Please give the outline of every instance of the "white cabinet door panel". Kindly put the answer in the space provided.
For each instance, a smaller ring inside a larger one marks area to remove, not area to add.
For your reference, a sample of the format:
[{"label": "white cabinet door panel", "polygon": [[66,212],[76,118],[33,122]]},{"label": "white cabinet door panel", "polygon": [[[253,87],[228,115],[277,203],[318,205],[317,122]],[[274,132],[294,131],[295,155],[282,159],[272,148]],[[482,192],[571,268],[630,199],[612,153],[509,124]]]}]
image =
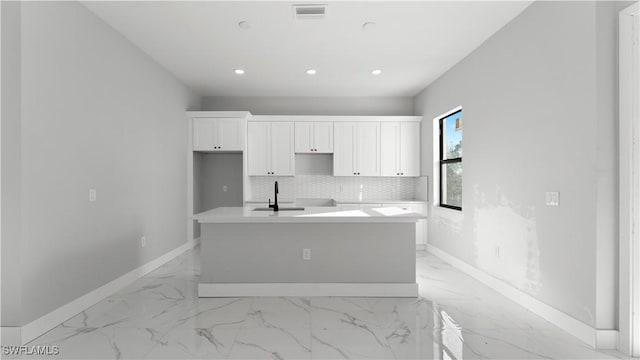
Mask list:
[{"label": "white cabinet door panel", "polygon": [[313,148],[315,149],[314,153],[333,153],[333,122],[314,122],[313,125]]},{"label": "white cabinet door panel", "polygon": [[248,162],[247,171],[249,176],[266,176],[271,171],[270,158],[270,124],[266,122],[248,122],[248,129],[247,154]]},{"label": "white cabinet door panel", "polygon": [[380,144],[381,160],[381,176],[398,176],[400,172],[400,128],[401,124],[398,122],[381,122],[381,140]]},{"label": "white cabinet door panel", "polygon": [[244,147],[244,134],[243,123],[237,119],[229,118],[220,118],[217,122],[217,136],[218,140],[217,143],[221,150],[228,151],[242,151]]},{"label": "white cabinet door panel", "polygon": [[380,123],[376,122],[363,122],[357,124],[356,139],[356,171],[359,176],[380,176]]},{"label": "white cabinet door panel", "polygon": [[313,148],[313,123],[309,122],[295,122],[295,153],[311,153]]},{"label": "white cabinet door panel", "polygon": [[271,170],[274,174],[271,175],[286,176],[290,176],[295,175],[295,170],[294,163],[295,159],[294,154],[294,122],[271,122]]},{"label": "white cabinet door panel", "polygon": [[354,158],[355,136],[355,123],[348,122],[334,123],[334,156],[333,160],[334,170],[334,176],[354,176]]},{"label": "white cabinet door panel", "polygon": [[420,123],[416,122],[412,122],[408,123],[401,123],[400,130],[400,171],[403,176],[420,176]]},{"label": "white cabinet door panel", "polygon": [[199,151],[203,151],[214,150],[214,146],[216,146],[217,139],[216,138],[217,136],[215,130],[216,122],[216,118],[193,118],[193,150]]}]

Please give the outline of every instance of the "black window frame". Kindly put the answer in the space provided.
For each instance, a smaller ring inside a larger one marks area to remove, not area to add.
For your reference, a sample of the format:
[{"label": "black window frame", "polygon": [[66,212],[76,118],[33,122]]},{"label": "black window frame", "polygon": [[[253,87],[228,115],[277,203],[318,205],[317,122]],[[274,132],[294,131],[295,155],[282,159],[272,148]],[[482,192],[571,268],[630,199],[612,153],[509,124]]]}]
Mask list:
[{"label": "black window frame", "polygon": [[439,161],[439,170],[440,174],[438,184],[439,182],[439,191],[440,197],[439,206],[442,207],[455,210],[462,211],[462,207],[454,205],[446,204],[443,201],[443,176],[442,172],[445,167],[443,165],[449,164],[458,163],[462,164],[462,156],[455,158],[444,159],[445,150],[444,137],[444,125],[447,119],[452,116],[462,112],[461,108],[444,116],[439,119],[439,146],[440,150]]}]

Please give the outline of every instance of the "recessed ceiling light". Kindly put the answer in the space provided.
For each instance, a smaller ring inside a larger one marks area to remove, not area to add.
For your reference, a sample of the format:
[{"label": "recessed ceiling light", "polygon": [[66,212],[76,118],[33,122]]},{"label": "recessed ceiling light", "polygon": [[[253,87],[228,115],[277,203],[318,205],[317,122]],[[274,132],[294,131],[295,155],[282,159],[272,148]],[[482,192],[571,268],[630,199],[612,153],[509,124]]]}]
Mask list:
[{"label": "recessed ceiling light", "polygon": [[371,30],[375,28],[376,27],[376,23],[374,22],[365,22],[362,26],[363,29],[366,30]]},{"label": "recessed ceiling light", "polygon": [[382,72],[383,71],[379,69],[375,69],[371,71],[372,75],[380,75]]},{"label": "recessed ceiling light", "polygon": [[307,69],[306,72],[308,75],[315,75],[317,72],[317,70],[315,69]]},{"label": "recessed ceiling light", "polygon": [[240,21],[238,24],[238,26],[242,29],[249,29],[250,27],[250,23],[246,21]]},{"label": "recessed ceiling light", "polygon": [[242,69],[234,69],[234,73],[240,75],[244,74],[246,72]]}]

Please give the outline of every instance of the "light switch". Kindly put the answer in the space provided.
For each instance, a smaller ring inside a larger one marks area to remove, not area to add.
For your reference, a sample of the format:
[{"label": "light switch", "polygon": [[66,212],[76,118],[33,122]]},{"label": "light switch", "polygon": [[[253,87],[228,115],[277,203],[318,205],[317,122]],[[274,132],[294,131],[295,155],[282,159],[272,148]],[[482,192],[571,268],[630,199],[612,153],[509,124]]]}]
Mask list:
[{"label": "light switch", "polygon": [[96,201],[97,194],[96,189],[89,189],[89,201],[92,202]]},{"label": "light switch", "polygon": [[559,206],[559,192],[546,192],[546,205],[549,206]]}]

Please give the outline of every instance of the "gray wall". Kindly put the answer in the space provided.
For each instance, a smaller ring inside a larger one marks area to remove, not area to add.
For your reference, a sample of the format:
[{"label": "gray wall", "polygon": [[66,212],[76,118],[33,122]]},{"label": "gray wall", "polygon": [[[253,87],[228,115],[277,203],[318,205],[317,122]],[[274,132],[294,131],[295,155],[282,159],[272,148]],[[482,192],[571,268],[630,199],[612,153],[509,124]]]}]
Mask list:
[{"label": "gray wall", "polygon": [[21,206],[20,202],[21,176],[20,118],[21,108],[21,63],[20,30],[21,10],[19,2],[1,1],[0,5],[2,9],[1,30],[2,82],[1,145],[1,161],[2,167],[1,176],[1,243],[1,263],[2,305],[0,317],[2,321],[2,326],[20,326],[21,279],[19,275],[21,248]]},{"label": "gray wall", "polygon": [[[616,77],[617,73],[617,10],[626,4],[620,3],[572,2],[537,2],[531,6],[494,36],[416,97],[416,113],[424,115],[422,170],[427,175],[432,176],[434,158],[432,125],[434,117],[462,104],[464,113],[464,170],[462,214],[438,208],[430,209],[429,242],[433,245],[593,327],[604,329],[616,329],[617,265],[617,151]],[[560,207],[545,206],[546,191],[560,191]]]},{"label": "gray wall", "polygon": [[413,115],[413,97],[266,97],[202,97],[202,109],[212,111],[248,111],[255,115],[387,115]]},{"label": "gray wall", "polygon": [[[20,158],[6,161],[3,141],[2,174],[17,161],[20,167],[21,185],[19,196],[20,235],[2,239],[3,243],[19,241],[22,246],[20,267],[6,268],[3,261],[3,270],[19,274],[21,281],[21,325],[25,324],[103,285],[186,242],[186,110],[198,110],[200,99],[141,51],[77,2],[23,2],[21,18],[21,115],[11,121],[19,126]],[[97,202],[88,202],[89,188],[97,188]],[[147,236],[147,247],[140,248],[141,235]],[[3,225],[7,224],[7,211],[3,209]]]},{"label": "gray wall", "polygon": [[[194,153],[194,168],[197,169],[198,178],[194,183],[197,188],[198,200],[198,207],[195,211],[200,212],[223,206],[243,206],[243,157],[242,153]],[[226,184],[228,190],[225,192],[223,188]]]}]

